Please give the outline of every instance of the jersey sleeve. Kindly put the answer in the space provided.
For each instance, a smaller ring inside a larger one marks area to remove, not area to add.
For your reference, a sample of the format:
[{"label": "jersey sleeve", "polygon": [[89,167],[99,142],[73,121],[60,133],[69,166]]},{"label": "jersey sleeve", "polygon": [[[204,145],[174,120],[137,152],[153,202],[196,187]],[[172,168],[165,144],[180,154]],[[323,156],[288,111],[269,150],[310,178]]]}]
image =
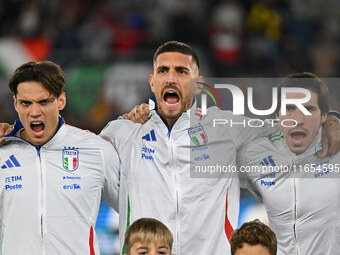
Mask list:
[{"label": "jersey sleeve", "polygon": [[232,115],[230,122],[230,131],[237,149],[240,149],[241,147],[257,138],[266,136],[279,131],[279,124],[272,120],[265,120],[253,119],[246,117],[238,115]]},{"label": "jersey sleeve", "polygon": [[258,160],[258,155],[257,151],[261,150],[262,149],[255,144],[261,143],[259,138],[252,143],[247,144],[241,147],[237,152],[237,157],[236,159],[239,173],[240,185],[241,188],[249,190],[255,197],[258,201],[262,202],[262,198],[254,182],[256,179],[256,173],[254,173],[248,169],[247,170],[247,166],[251,166],[255,165]]},{"label": "jersey sleeve", "polygon": [[248,184],[244,187],[241,188],[245,188],[252,193],[252,194],[258,201],[259,202],[263,203],[263,199],[257,188],[256,188],[254,183],[252,183],[250,179],[248,179],[247,183]]},{"label": "jersey sleeve", "polygon": [[115,147],[116,147],[115,135],[114,130],[112,127],[112,125],[113,127],[115,122],[113,121],[111,121],[105,126],[99,135],[100,137],[109,142]]},{"label": "jersey sleeve", "polygon": [[103,176],[102,195],[103,199],[114,209],[118,212],[118,208],[120,180],[120,161],[117,153],[113,146],[107,143],[107,145],[103,151]]},{"label": "jersey sleeve", "polygon": [[[123,119],[121,120],[115,120],[108,123],[103,129],[99,135],[100,137],[109,142],[113,145],[118,153],[119,157],[125,148],[126,149],[127,145],[132,143],[131,137],[133,136],[134,130],[139,126],[142,124],[136,123],[131,122],[133,121]],[[123,160],[122,157],[121,160]]]}]

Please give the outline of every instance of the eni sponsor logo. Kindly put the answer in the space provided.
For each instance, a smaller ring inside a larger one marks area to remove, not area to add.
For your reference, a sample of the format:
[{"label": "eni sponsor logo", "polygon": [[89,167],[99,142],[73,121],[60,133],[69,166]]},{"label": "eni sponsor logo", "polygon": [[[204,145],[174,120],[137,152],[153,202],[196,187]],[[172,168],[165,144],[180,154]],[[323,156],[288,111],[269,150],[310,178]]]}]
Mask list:
[{"label": "eni sponsor logo", "polygon": [[80,190],[81,188],[79,184],[69,184],[67,185],[63,185],[63,189],[66,190]]},{"label": "eni sponsor logo", "polygon": [[210,158],[210,155],[206,154],[205,154],[195,157],[195,161],[202,161],[206,160]]}]

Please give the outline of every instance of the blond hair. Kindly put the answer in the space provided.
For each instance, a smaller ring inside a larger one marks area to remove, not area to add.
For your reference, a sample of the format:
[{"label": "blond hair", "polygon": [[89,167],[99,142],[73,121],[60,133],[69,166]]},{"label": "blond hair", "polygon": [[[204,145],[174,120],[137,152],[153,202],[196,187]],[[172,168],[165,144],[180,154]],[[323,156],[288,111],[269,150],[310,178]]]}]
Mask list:
[{"label": "blond hair", "polygon": [[160,242],[165,244],[169,246],[171,252],[172,245],[173,241],[173,237],[171,233],[167,227],[161,222],[155,219],[149,218],[141,218],[134,222],[128,229],[125,234],[125,246],[127,254],[129,255],[131,251],[133,244],[137,242],[144,243],[149,243],[152,241]]}]

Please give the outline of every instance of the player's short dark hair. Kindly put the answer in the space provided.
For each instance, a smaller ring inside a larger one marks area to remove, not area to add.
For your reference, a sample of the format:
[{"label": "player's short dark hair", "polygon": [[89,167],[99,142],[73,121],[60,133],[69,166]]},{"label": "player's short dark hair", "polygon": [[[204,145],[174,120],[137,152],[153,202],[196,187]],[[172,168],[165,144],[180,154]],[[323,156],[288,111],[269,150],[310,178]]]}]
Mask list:
[{"label": "player's short dark hair", "polygon": [[134,222],[127,230],[125,234],[125,243],[124,241],[126,252],[129,255],[131,252],[131,248],[135,242],[139,242],[144,243],[148,243],[152,241],[161,242],[169,246],[170,252],[171,254],[172,245],[173,241],[173,237],[169,229],[161,222],[155,219],[151,218],[140,218]]},{"label": "player's short dark hair", "polygon": [[256,220],[244,223],[239,229],[235,230],[231,237],[230,241],[231,247],[231,251],[232,255],[234,255],[237,249],[242,248],[244,244],[255,245],[259,244],[263,246],[268,248],[271,255],[276,255],[277,251],[277,241],[276,237],[274,233],[268,226],[256,219]]},{"label": "player's short dark hair", "polygon": [[285,79],[279,84],[278,89],[278,104],[277,108],[275,112],[278,116],[281,106],[281,89],[284,87],[296,87],[308,89],[313,92],[315,92],[318,96],[318,105],[320,109],[322,115],[329,112],[330,108],[329,99],[329,94],[327,85],[319,78],[315,75],[311,73],[305,72],[297,73],[290,76]]},{"label": "player's short dark hair", "polygon": [[45,61],[35,62],[31,61],[21,65],[14,71],[10,79],[9,84],[9,88],[16,96],[17,92],[17,88],[20,83],[25,82],[32,82],[30,81],[40,82],[50,93],[58,98],[62,93],[64,89],[65,81],[64,74],[59,65],[49,61]]},{"label": "player's short dark hair", "polygon": [[160,54],[168,52],[176,52],[192,56],[193,60],[196,64],[199,69],[200,67],[200,63],[198,55],[194,50],[192,47],[185,43],[176,41],[168,41],[160,46],[155,53],[153,58],[153,62],[155,62]]}]

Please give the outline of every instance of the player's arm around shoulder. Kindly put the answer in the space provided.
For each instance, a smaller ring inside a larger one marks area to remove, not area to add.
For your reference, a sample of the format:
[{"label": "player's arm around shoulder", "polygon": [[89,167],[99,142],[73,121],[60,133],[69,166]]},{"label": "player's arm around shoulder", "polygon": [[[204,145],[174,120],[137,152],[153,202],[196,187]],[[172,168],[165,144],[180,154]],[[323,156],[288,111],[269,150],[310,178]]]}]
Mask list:
[{"label": "player's arm around shoulder", "polygon": [[93,133],[88,131],[79,129],[71,126],[66,126],[68,137],[74,141],[78,141],[79,149],[86,151],[87,162],[90,164],[88,170],[96,169],[101,177],[101,192],[103,197],[111,207],[118,211],[118,203],[120,180],[120,162],[119,157],[115,149],[112,144]]},{"label": "player's arm around shoulder", "polygon": [[267,137],[261,137],[254,140],[250,143],[246,144],[240,148],[237,152],[237,161],[238,171],[240,182],[240,187],[248,190],[254,195],[259,202],[262,202],[262,198],[261,191],[255,183],[258,179],[262,172],[259,163],[263,157],[268,153],[265,152],[273,152],[275,149],[271,143],[270,139]]},{"label": "player's arm around shoulder", "polygon": [[0,123],[0,148],[3,144],[4,146],[7,142],[6,140],[2,139],[2,137],[8,134],[13,130],[13,126],[10,125],[6,123]]},{"label": "player's arm around shoulder", "polygon": [[113,146],[108,142],[102,139],[98,138],[100,140],[99,144],[99,148],[101,149],[102,162],[103,178],[102,191],[102,195],[105,201],[113,208],[118,212],[120,179],[120,160],[117,152]]},{"label": "player's arm around shoulder", "polygon": [[132,122],[133,121],[122,119],[118,119],[120,120],[115,120],[108,123],[103,129],[99,135],[100,137],[114,145],[115,147],[118,152],[120,151],[120,147],[124,144],[129,143],[129,140],[133,139],[135,131],[139,128],[140,128],[141,124]]},{"label": "player's arm around shoulder", "polygon": [[[279,126],[275,120],[270,120],[252,119],[246,116],[233,114],[231,111],[222,110],[218,111],[214,110],[213,117],[214,115],[213,124],[214,127],[226,127],[228,130],[237,148],[241,147],[257,138],[263,137],[275,132],[279,131]],[[215,118],[219,116],[219,119]]]}]

